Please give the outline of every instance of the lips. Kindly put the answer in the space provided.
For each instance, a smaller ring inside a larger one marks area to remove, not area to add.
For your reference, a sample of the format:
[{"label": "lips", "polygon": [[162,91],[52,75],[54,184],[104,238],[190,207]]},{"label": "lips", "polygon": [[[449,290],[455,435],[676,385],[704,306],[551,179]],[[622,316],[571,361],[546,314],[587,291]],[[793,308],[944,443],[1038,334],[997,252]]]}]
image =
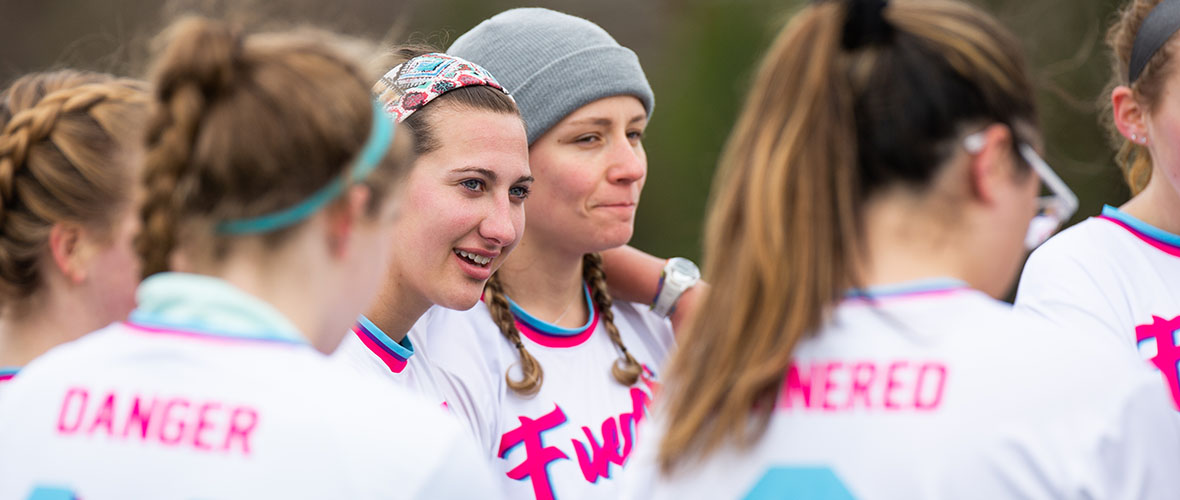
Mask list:
[{"label": "lips", "polygon": [[453,253],[460,267],[470,278],[481,281],[489,279],[492,273],[491,264],[499,254],[498,252],[490,252],[482,250],[472,249],[464,249],[454,248]]}]

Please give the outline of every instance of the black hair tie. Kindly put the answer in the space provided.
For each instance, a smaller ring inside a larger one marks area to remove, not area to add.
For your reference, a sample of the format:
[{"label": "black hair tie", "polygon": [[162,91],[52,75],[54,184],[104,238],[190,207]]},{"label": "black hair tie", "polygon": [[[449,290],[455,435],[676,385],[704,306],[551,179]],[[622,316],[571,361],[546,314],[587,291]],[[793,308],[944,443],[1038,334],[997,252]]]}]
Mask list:
[{"label": "black hair tie", "polygon": [[1180,0],[1164,0],[1153,8],[1138,30],[1132,50],[1128,72],[1128,84],[1133,84],[1140,75],[1152,57],[1171,37],[1180,27]]},{"label": "black hair tie", "polygon": [[883,15],[883,10],[887,4],[886,0],[847,0],[848,11],[843,30],[841,42],[842,46],[845,50],[854,50],[868,44],[888,42],[892,37],[894,31],[892,26],[886,20]]}]

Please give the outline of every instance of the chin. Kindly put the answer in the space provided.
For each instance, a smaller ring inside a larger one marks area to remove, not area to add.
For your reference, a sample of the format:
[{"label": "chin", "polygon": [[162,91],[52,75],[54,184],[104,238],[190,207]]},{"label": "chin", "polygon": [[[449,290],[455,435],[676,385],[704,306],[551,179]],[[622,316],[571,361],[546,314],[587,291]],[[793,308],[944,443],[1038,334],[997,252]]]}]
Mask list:
[{"label": "chin", "polygon": [[460,311],[468,310],[474,307],[480,301],[483,291],[483,285],[482,283],[476,288],[475,286],[466,284],[454,288],[434,303],[439,306],[449,309]]}]

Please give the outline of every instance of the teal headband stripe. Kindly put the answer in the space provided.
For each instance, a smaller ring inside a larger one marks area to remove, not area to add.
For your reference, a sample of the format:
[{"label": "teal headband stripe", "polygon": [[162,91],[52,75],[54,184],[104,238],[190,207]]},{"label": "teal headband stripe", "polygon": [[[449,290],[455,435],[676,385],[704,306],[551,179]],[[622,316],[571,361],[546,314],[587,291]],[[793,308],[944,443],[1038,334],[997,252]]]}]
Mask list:
[{"label": "teal headband stripe", "polygon": [[223,221],[216,226],[217,233],[228,235],[244,235],[270,232],[291,226],[311,216],[342,194],[347,187],[363,180],[375,170],[387,152],[394,138],[393,119],[378,102],[373,102],[373,122],[370,134],[359,156],[347,173],[337,178],[299,203],[289,208],[273,213],[255,217]]}]

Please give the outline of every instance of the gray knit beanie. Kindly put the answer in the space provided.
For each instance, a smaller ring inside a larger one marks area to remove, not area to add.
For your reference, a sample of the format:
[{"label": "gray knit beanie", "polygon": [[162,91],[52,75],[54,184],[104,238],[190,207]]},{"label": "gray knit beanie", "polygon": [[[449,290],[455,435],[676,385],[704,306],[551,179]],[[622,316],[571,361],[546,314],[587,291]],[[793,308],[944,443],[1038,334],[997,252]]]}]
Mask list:
[{"label": "gray knit beanie", "polygon": [[518,8],[503,12],[484,21],[455,40],[446,52],[484,66],[514,96],[526,125],[530,145],[564,118],[582,106],[602,98],[620,95],[633,95],[641,101],[649,117],[654,109],[654,95],[635,53],[617,43],[605,30],[588,20],[543,8]]}]

